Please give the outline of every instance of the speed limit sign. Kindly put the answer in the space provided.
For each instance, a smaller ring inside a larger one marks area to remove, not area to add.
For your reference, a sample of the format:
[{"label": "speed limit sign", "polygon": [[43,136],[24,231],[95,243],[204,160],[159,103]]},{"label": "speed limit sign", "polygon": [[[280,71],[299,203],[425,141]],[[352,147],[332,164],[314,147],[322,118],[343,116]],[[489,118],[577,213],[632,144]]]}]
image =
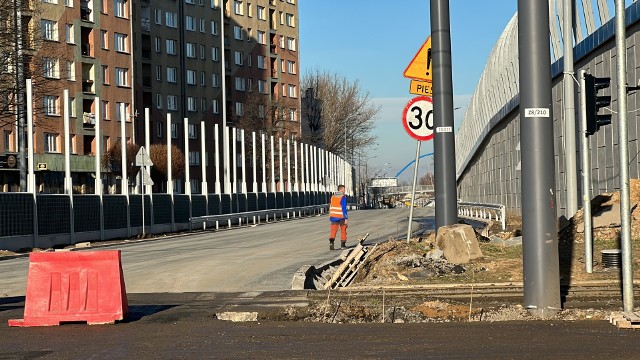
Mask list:
[{"label": "speed limit sign", "polygon": [[433,105],[430,97],[423,96],[419,96],[410,100],[404,108],[402,118],[404,127],[408,134],[415,139],[421,141],[431,140],[434,136],[433,131]]}]

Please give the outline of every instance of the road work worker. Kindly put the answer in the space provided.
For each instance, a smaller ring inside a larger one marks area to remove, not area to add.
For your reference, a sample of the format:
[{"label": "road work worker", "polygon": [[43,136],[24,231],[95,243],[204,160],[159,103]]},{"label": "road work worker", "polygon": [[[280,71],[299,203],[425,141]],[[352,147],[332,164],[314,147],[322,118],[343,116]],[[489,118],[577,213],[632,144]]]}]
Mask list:
[{"label": "road work worker", "polygon": [[331,198],[329,211],[330,221],[330,227],[331,231],[329,240],[330,244],[330,250],[335,250],[334,244],[335,238],[339,227],[341,231],[341,248],[346,248],[347,234],[346,230],[347,228],[347,200],[345,194],[345,185],[338,185],[338,192],[334,193]]}]

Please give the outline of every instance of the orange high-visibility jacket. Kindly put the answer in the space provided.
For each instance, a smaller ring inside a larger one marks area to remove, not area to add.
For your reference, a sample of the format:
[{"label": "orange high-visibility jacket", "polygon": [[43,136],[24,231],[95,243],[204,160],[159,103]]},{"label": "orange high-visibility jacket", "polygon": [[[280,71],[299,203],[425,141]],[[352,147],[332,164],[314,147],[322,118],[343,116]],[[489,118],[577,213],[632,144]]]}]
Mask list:
[{"label": "orange high-visibility jacket", "polygon": [[339,221],[347,218],[346,211],[346,199],[344,194],[334,194],[331,198],[329,212],[330,217],[330,221]]}]

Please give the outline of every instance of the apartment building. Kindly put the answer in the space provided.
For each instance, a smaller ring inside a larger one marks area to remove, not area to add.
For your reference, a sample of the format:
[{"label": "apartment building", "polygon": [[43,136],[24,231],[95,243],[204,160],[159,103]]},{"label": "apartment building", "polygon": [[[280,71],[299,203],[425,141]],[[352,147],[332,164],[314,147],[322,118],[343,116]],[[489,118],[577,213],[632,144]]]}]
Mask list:
[{"label": "apartment building", "polygon": [[[94,182],[92,175],[95,170],[96,138],[95,124],[100,122],[103,152],[120,139],[120,121],[126,121],[126,137],[129,142],[133,141],[132,111],[133,99],[133,82],[131,30],[131,0],[36,0],[23,3],[23,27],[24,67],[25,77],[33,80],[34,163],[37,164],[36,177],[37,191],[49,193],[62,192],[64,173],[64,148],[65,140],[64,123],[65,111],[63,90],[68,90],[69,101],[71,169],[75,193],[93,193]],[[18,151],[17,130],[16,123],[4,121],[1,129],[3,136],[1,155],[14,157]],[[19,166],[5,163],[0,170],[0,191],[19,191]],[[9,72],[15,72],[15,63],[8,67]],[[13,97],[4,93],[3,100]],[[101,117],[96,118],[98,108]]]},{"label": "apartment building", "polygon": [[[160,1],[136,0],[134,15],[135,110],[137,114],[136,131],[138,143],[144,143],[144,127],[143,116],[145,108],[150,109],[151,143],[167,143],[167,136],[172,136],[172,142],[184,150],[184,119],[188,120],[189,164],[192,168],[191,192],[200,193],[201,166],[206,164],[209,183],[215,178],[213,130],[214,124],[223,125],[223,106],[226,110],[226,124],[239,128],[248,117],[285,138],[297,138],[300,132],[300,115],[298,60],[298,8],[295,0],[192,0]],[[207,142],[203,153],[200,143],[201,122],[205,123]],[[175,179],[175,191],[184,192],[183,179]],[[168,114],[172,119],[171,129],[166,128]],[[164,191],[164,184],[156,184],[156,191]],[[239,166],[243,160],[236,160],[235,166]],[[222,90],[226,88],[224,105]]]}]

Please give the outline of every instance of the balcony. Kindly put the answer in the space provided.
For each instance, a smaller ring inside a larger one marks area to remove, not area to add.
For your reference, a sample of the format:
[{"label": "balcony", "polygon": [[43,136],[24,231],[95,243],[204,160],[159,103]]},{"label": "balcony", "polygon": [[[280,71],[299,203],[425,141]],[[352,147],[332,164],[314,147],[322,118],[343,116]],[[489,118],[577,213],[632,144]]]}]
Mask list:
[{"label": "balcony", "polygon": [[141,30],[149,32],[150,30],[150,19],[148,18],[142,18],[141,21]]},{"label": "balcony", "polygon": [[92,94],[94,93],[93,86],[94,83],[93,80],[87,79],[83,79],[82,82],[82,89],[84,93]]},{"label": "balcony", "polygon": [[82,21],[91,22],[93,22],[93,19],[91,15],[92,14],[92,10],[87,7],[86,8],[83,4],[80,9],[80,17]]},{"label": "balcony", "polygon": [[91,45],[88,43],[85,43],[81,44],[81,50],[82,56],[89,57],[93,57],[93,55],[91,52]]},{"label": "balcony", "polygon": [[86,128],[93,128],[95,125],[95,114],[93,113],[84,112],[83,115],[83,127]]}]

